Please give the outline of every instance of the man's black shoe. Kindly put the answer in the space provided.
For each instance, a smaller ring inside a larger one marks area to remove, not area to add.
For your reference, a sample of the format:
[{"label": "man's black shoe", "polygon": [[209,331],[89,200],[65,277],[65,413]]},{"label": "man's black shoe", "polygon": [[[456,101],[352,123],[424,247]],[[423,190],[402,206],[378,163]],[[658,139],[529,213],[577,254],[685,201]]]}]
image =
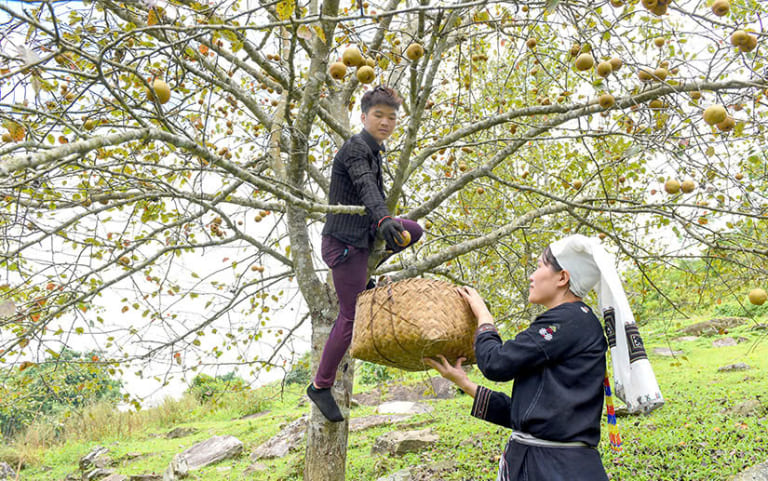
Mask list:
[{"label": "man's black shoe", "polygon": [[339,408],[332,395],[330,388],[323,388],[321,389],[315,388],[313,384],[310,384],[307,389],[307,394],[310,399],[319,409],[324,416],[331,422],[340,422],[344,420]]}]

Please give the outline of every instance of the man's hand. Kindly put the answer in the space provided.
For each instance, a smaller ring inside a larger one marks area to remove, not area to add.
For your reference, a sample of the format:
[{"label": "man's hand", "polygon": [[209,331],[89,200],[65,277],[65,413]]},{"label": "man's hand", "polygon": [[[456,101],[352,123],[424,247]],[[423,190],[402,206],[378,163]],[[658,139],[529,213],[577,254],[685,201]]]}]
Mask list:
[{"label": "man's hand", "polygon": [[405,244],[404,239],[401,233],[405,230],[402,224],[389,217],[385,217],[380,223],[378,229],[387,245],[387,248],[396,252],[400,250],[399,245]]},{"label": "man's hand", "polygon": [[466,393],[474,398],[477,390],[478,385],[474,382],[470,381],[466,373],[462,368],[462,362],[466,359],[462,357],[458,358],[455,365],[451,365],[443,355],[438,355],[440,361],[430,358],[423,358],[423,362],[427,365],[437,370],[441,376],[449,380],[455,384]]}]

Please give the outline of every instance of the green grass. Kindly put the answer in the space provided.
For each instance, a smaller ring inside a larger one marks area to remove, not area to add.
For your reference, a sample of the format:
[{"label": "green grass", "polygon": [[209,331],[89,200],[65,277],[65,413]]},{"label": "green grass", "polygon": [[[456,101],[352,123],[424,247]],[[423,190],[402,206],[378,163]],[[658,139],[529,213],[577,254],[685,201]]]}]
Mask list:
[{"label": "green grass", "polygon": [[[726,480],[744,468],[768,460],[766,433],[766,401],[758,415],[740,416],[725,414],[724,409],[768,393],[768,339],[765,331],[752,330],[752,325],[732,329],[726,336],[744,337],[750,340],[732,347],[713,348],[712,341],[718,337],[702,337],[695,341],[676,342],[678,323],[658,324],[643,327],[643,331],[649,356],[667,403],[663,408],[649,415],[618,418],[625,451],[617,455],[608,450],[606,429],[600,447],[606,469],[613,480]],[[253,409],[253,394],[231,397],[215,406],[200,406],[185,400],[142,412],[143,422],[123,431],[123,435],[107,435],[94,439],[81,439],[24,453],[35,462],[22,471],[22,480],[63,479],[67,473],[76,472],[78,459],[96,445],[108,446],[114,459],[121,460],[115,468],[121,475],[162,473],[175,454],[213,435],[234,435],[246,445],[242,456],[195,472],[189,479],[200,480],[251,479],[255,480],[290,481],[302,479],[303,448],[282,459],[260,461],[269,469],[246,477],[242,473],[251,463],[249,456],[256,447],[277,433],[282,426],[308,412],[309,405],[299,406],[304,385],[294,385],[282,391],[276,386],[268,386],[258,391],[258,407],[270,410],[270,414],[251,420],[238,419]],[[373,480],[403,468],[423,464],[449,466],[438,477],[446,481],[494,479],[499,456],[509,434],[506,430],[470,417],[471,398],[462,395],[450,400],[430,401],[435,412],[416,416],[403,423],[350,433],[347,458],[347,480]],[[431,429],[441,437],[430,451],[398,457],[370,455],[375,438],[393,429]],[[179,439],[167,440],[162,435],[176,426],[197,428],[197,434]],[[671,347],[685,352],[676,358],[652,355],[653,347]],[[719,366],[743,361],[753,368],[747,371],[717,372]],[[397,382],[421,382],[432,373],[401,374]],[[17,459],[21,448],[18,444],[1,450],[0,458]],[[498,385],[484,381],[476,370],[471,377],[488,387],[508,391],[512,385]],[[372,414],[374,408],[361,406],[352,410],[354,418]],[[355,392],[363,392],[375,386],[357,383]],[[142,453],[140,457],[128,461],[127,453]]]}]

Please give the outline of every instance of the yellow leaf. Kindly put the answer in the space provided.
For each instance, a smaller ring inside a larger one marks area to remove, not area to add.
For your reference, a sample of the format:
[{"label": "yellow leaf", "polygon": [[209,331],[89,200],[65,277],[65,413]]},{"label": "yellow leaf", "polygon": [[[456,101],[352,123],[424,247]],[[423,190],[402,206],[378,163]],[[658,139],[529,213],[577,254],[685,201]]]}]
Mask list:
[{"label": "yellow leaf", "polygon": [[277,15],[280,20],[286,20],[290,18],[294,11],[295,7],[295,0],[281,0],[276,7]]},{"label": "yellow leaf", "polygon": [[13,142],[19,142],[23,140],[26,132],[24,127],[20,124],[16,122],[12,121],[6,121],[5,125],[12,138]]},{"label": "yellow leaf", "polygon": [[151,7],[148,13],[147,25],[151,26],[159,24],[162,17],[164,13],[164,9],[161,7]]},{"label": "yellow leaf", "polygon": [[297,36],[307,41],[311,39],[312,35],[311,31],[308,26],[305,25],[301,25],[297,30]]},{"label": "yellow leaf", "polygon": [[313,28],[315,32],[320,39],[323,43],[327,43],[326,37],[324,32],[321,26],[318,25],[314,25]]}]

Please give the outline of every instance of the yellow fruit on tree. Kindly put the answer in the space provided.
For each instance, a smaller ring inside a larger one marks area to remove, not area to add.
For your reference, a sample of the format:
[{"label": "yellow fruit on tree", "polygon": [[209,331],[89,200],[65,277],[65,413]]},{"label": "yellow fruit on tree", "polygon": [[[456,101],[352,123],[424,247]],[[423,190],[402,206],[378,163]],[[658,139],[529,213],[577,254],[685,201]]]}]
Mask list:
[{"label": "yellow fruit on tree", "polygon": [[749,34],[743,30],[736,30],[732,35],[730,41],[733,46],[738,47],[744,44],[748,41]]},{"label": "yellow fruit on tree", "polygon": [[663,47],[665,44],[666,43],[666,39],[663,37],[656,37],[654,40],[654,45],[657,47]]},{"label": "yellow fruit on tree", "polygon": [[13,139],[13,138],[10,133],[7,132],[2,134],[2,141],[7,143],[12,141]]},{"label": "yellow fruit on tree", "polygon": [[746,42],[739,46],[739,49],[743,52],[750,52],[754,50],[757,46],[757,37],[754,35],[748,35]]},{"label": "yellow fruit on tree", "polygon": [[728,131],[732,130],[735,126],[735,120],[732,116],[727,116],[726,119],[721,122],[716,124],[716,127],[721,131]]},{"label": "yellow fruit on tree", "polygon": [[729,0],[716,0],[712,5],[712,11],[715,15],[720,17],[724,16],[728,14],[730,9],[730,4]]},{"label": "yellow fruit on tree", "polygon": [[749,293],[749,300],[752,304],[757,305],[763,305],[768,299],[768,294],[764,289],[760,288],[754,288]]},{"label": "yellow fruit on tree", "polygon": [[331,77],[337,80],[343,79],[346,76],[347,68],[345,64],[341,62],[335,62],[330,65],[329,70]]},{"label": "yellow fruit on tree", "polygon": [[375,78],[375,74],[373,68],[368,66],[359,67],[356,73],[356,76],[359,81],[364,84],[368,84],[372,82]]},{"label": "yellow fruit on tree", "polygon": [[717,104],[710,106],[704,111],[703,116],[705,122],[710,125],[714,125],[724,121],[727,116],[727,112],[724,106]]},{"label": "yellow fruit on tree", "polygon": [[681,183],[680,188],[684,193],[690,193],[694,191],[696,186],[694,181],[690,179],[686,179]]},{"label": "yellow fruit on tree", "polygon": [[615,72],[619,70],[622,66],[623,65],[623,61],[619,58],[618,57],[614,57],[609,60],[609,62],[612,68],[612,71]]},{"label": "yellow fruit on tree", "polygon": [[651,69],[647,67],[643,67],[645,68],[641,68],[638,72],[638,77],[641,81],[646,82],[652,80],[654,77],[654,70]]},{"label": "yellow fruit on tree", "polygon": [[581,71],[585,71],[591,69],[594,64],[594,59],[591,54],[587,53],[583,53],[578,56],[575,62],[575,66],[577,70]]},{"label": "yellow fruit on tree", "polygon": [[406,50],[406,55],[411,61],[415,61],[421,58],[424,54],[424,49],[421,45],[417,43],[412,43]]},{"label": "yellow fruit on tree", "polygon": [[354,66],[356,67],[361,66],[365,63],[362,55],[360,51],[357,47],[348,47],[342,54],[342,62],[347,66]]},{"label": "yellow fruit on tree", "polygon": [[534,38],[530,38],[526,41],[526,45],[528,47],[526,48],[533,49],[537,46],[537,40]]},{"label": "yellow fruit on tree", "polygon": [[669,73],[667,69],[663,67],[660,67],[654,70],[654,77],[660,81],[664,81],[667,77]]},{"label": "yellow fruit on tree", "polygon": [[155,79],[152,85],[152,90],[155,98],[159,103],[164,104],[170,100],[171,93],[170,88],[166,82],[160,79]]},{"label": "yellow fruit on tree", "polygon": [[601,77],[606,77],[612,73],[613,69],[611,63],[608,61],[604,61],[599,63],[598,64],[596,70],[597,70],[597,74]]},{"label": "yellow fruit on tree", "polygon": [[675,179],[670,179],[666,181],[664,185],[664,189],[667,193],[672,194],[676,194],[680,191],[681,187],[681,186],[680,182]]},{"label": "yellow fruit on tree", "polygon": [[601,107],[605,109],[607,109],[613,107],[615,103],[615,99],[614,96],[608,93],[604,93],[598,98],[598,102]]}]

